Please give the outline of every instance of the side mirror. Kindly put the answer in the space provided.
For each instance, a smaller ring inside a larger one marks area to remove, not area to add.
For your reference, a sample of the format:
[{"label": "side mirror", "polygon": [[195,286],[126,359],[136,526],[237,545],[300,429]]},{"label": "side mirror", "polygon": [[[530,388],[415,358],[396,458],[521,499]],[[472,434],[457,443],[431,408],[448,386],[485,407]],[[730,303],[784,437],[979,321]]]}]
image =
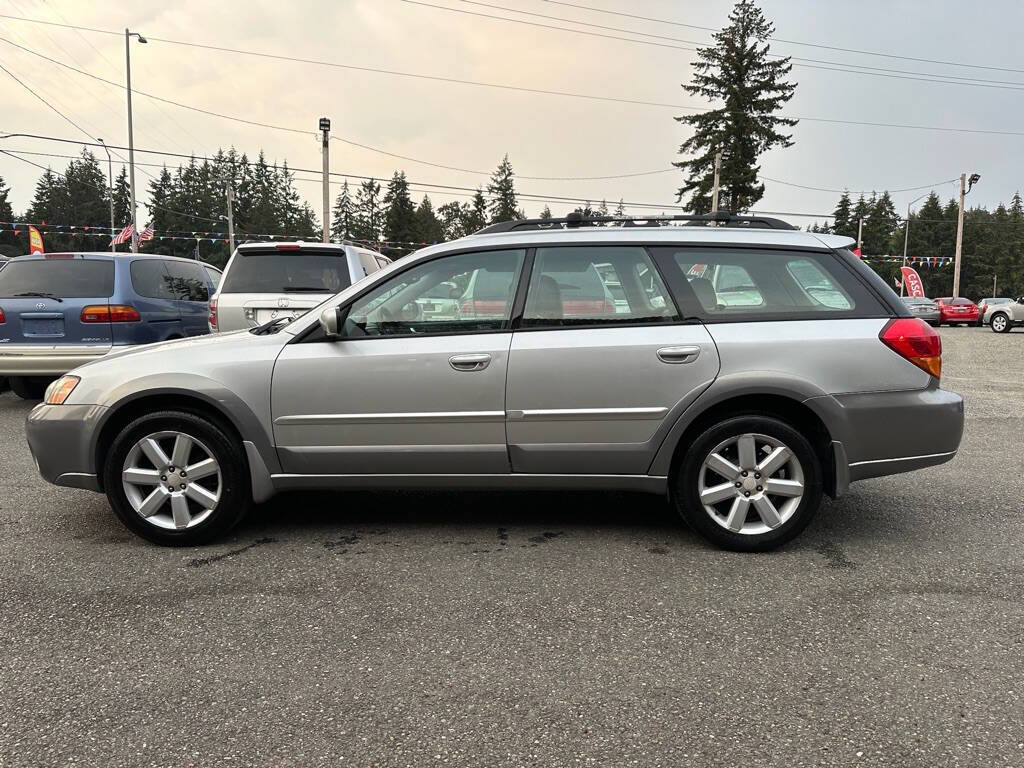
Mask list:
[{"label": "side mirror", "polygon": [[332,307],[324,310],[320,313],[319,322],[326,338],[331,339],[337,339],[341,337],[340,329],[341,327],[341,310],[337,307]]}]

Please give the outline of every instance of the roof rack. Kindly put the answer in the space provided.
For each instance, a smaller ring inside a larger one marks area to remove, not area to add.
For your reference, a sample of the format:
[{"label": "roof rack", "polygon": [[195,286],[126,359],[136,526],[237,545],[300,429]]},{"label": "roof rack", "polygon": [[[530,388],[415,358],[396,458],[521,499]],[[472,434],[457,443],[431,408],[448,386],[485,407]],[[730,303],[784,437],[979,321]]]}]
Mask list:
[{"label": "roof rack", "polygon": [[779,219],[759,216],[742,215],[727,211],[720,211],[715,213],[650,216],[585,216],[578,212],[573,212],[562,218],[534,219],[524,219],[495,223],[479,230],[474,234],[490,234],[526,230],[571,229],[587,226],[614,225],[625,227],[653,227],[670,226],[679,221],[688,226],[711,226],[735,228],[750,228],[784,230],[795,230],[799,228]]}]

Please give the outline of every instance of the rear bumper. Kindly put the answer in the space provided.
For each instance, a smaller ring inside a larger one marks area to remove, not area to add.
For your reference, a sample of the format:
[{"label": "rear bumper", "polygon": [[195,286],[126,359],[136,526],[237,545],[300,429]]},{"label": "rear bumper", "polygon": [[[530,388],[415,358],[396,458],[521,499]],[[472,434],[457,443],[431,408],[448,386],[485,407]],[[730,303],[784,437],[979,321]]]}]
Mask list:
[{"label": "rear bumper", "polygon": [[38,470],[44,479],[56,485],[99,491],[100,486],[96,473],[95,457],[92,452],[93,434],[102,421],[106,407],[94,405],[51,405],[39,404],[29,414],[26,421],[26,437]]},{"label": "rear bumper", "polygon": [[81,365],[103,357],[112,351],[113,347],[109,345],[55,345],[13,344],[0,346],[0,376],[59,376]]},{"label": "rear bumper", "polygon": [[832,435],[837,490],[842,490],[848,482],[900,473],[944,463],[954,458],[959,447],[963,431],[964,415],[963,399],[957,394],[933,386],[923,390],[862,393],[811,398],[805,403],[819,414]]}]

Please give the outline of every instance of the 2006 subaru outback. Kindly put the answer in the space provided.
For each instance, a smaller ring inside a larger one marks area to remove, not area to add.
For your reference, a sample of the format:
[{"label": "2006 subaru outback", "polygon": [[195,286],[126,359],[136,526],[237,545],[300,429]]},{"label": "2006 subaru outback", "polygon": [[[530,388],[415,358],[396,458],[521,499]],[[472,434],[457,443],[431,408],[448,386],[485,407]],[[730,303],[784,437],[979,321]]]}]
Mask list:
[{"label": "2006 subaru outback", "polygon": [[[41,473],[51,483],[105,492],[116,514],[133,532],[164,545],[192,545],[223,535],[256,503],[281,490],[301,488],[422,487],[630,489],[666,494],[690,526],[724,548],[767,550],[795,537],[815,514],[823,494],[840,495],[851,482],[950,461],[959,446],[963,422],[962,399],[940,388],[941,345],[935,330],[911,315],[885,282],[847,250],[849,238],[800,232],[776,220],[721,215],[711,219],[522,221],[495,225],[467,238],[421,250],[345,290],[289,325],[270,323],[249,331],[152,345],[87,364],[54,383],[28,418],[27,436]],[[428,316],[424,299],[442,283],[462,299],[443,319]],[[609,301],[608,279],[618,284],[626,303]]]}]

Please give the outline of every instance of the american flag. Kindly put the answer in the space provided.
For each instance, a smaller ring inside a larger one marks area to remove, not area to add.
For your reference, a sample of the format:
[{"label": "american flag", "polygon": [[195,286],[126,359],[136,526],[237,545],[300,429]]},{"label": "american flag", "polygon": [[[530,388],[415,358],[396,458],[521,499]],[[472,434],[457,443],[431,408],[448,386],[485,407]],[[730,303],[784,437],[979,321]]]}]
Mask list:
[{"label": "american flag", "polygon": [[147,227],[138,235],[138,242],[140,243],[154,239],[154,231],[151,227]]},{"label": "american flag", "polygon": [[117,235],[112,240],[112,244],[119,245],[129,241],[131,238],[133,231],[133,227],[130,223]]}]

